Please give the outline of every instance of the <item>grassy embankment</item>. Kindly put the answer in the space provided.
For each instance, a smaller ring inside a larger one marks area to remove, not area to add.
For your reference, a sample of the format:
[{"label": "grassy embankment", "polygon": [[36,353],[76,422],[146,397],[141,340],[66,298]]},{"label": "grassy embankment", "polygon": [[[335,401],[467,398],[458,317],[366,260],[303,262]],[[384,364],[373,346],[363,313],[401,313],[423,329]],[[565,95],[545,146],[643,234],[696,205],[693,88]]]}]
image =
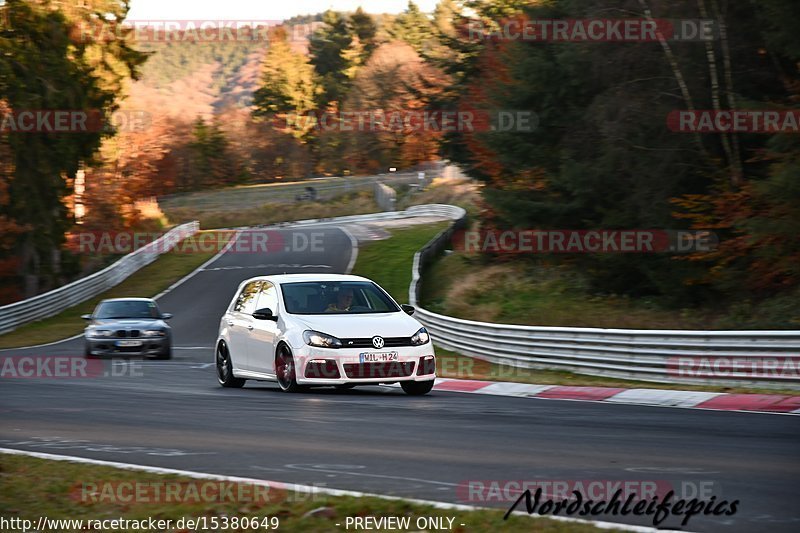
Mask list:
[{"label": "grassy embankment", "polygon": [[[279,521],[278,531],[346,531],[346,517],[409,517],[414,531],[418,517],[438,517],[453,518],[453,532],[460,533],[479,531],[536,531],[548,533],[586,533],[597,530],[594,526],[516,515],[503,521],[504,510],[459,511],[374,497],[339,497],[278,491],[257,491],[247,485],[224,493],[225,497],[215,499],[212,491],[191,493],[189,487],[204,488],[203,480],[161,475],[106,467],[0,454],[0,469],[3,479],[0,489],[0,507],[4,519],[18,518],[32,520],[34,525],[42,515],[50,519],[99,520],[124,518],[128,520],[167,519],[174,520],[171,531],[175,531],[175,523],[183,517],[192,518],[206,517],[207,525],[215,518],[221,525],[224,519],[259,519],[259,527],[264,518],[277,517]],[[182,487],[172,492],[171,501],[153,502],[155,492],[126,501],[133,492],[124,492],[123,483],[139,483],[138,487],[159,486]],[[262,527],[227,528],[231,531],[267,531]],[[62,528],[58,531],[73,533],[78,529]],[[97,492],[91,492],[91,483],[99,487]],[[128,528],[115,531],[133,531]]]}]

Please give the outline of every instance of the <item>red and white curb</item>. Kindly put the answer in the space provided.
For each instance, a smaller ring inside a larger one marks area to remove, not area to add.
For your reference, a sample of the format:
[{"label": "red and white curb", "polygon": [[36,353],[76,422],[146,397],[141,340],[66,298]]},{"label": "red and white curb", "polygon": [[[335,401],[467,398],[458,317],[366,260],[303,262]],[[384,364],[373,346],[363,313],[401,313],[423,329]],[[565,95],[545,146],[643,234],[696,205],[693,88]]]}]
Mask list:
[{"label": "red and white curb", "polygon": [[654,389],[629,389],[621,388],[543,385],[441,378],[437,378],[434,390],[439,391],[546,399],[604,402],[622,404],[701,409],[800,415],[800,396],[761,394],[740,394]]}]

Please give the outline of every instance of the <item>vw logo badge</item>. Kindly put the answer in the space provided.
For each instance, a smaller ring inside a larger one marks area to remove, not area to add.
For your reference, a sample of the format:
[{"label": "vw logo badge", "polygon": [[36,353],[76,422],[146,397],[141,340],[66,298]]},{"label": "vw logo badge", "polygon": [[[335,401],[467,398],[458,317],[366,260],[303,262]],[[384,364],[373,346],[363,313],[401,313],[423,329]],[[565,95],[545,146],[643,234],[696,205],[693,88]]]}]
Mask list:
[{"label": "vw logo badge", "polygon": [[375,348],[379,349],[384,347],[385,342],[383,338],[379,336],[376,336],[372,338],[372,343]]}]

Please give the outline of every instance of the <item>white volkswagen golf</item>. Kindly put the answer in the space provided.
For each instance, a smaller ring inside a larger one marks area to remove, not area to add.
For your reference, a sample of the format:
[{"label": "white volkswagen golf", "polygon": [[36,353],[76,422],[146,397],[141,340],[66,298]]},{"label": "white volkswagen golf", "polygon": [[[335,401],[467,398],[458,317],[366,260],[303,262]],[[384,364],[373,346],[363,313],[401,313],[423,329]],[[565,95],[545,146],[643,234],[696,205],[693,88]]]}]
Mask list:
[{"label": "white volkswagen golf", "polygon": [[258,277],[242,282],[221,321],[216,348],[216,365],[218,380],[223,387],[242,387],[247,379],[277,381],[283,391],[294,392],[305,386],[334,386],[347,389],[361,384],[400,383],[406,394],[419,395],[428,393],[433,387],[436,367],[434,351],[428,331],[412,316],[414,307],[397,304],[380,286],[368,279],[351,275],[292,274]]}]

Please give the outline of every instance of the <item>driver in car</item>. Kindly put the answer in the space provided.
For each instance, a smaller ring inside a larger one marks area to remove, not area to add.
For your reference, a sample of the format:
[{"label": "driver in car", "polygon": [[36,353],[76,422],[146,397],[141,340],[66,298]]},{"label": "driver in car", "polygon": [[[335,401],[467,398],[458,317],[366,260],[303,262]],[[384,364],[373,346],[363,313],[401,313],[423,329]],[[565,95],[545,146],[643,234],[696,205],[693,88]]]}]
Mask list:
[{"label": "driver in car", "polygon": [[337,300],[335,303],[331,303],[326,310],[326,312],[341,312],[350,311],[353,300],[353,289],[343,289],[337,292]]}]

